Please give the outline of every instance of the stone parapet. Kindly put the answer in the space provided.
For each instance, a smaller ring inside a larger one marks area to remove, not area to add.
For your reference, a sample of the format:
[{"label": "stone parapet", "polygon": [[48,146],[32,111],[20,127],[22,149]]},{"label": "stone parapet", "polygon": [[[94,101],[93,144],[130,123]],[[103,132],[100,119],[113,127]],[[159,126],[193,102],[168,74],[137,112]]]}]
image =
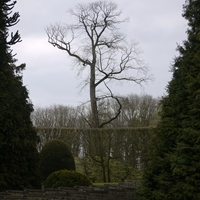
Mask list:
[{"label": "stone parapet", "polygon": [[67,188],[69,187],[64,188],[52,189],[32,190],[28,190],[28,189],[21,191],[9,190],[4,192],[0,192],[0,199],[3,200],[136,200],[135,189],[134,187],[128,187],[120,185],[107,185],[99,187],[95,186],[85,187],[79,187]]}]

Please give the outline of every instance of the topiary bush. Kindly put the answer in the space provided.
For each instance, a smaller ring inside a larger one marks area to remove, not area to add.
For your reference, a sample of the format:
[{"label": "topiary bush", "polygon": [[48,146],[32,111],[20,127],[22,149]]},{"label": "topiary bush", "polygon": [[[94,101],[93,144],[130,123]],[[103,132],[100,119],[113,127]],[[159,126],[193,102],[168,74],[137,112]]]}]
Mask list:
[{"label": "topiary bush", "polygon": [[51,173],[52,173],[56,171],[64,169],[71,170],[75,170],[75,164],[73,156],[70,150],[65,142],[61,140],[57,139],[53,139],[45,144],[42,149],[40,153],[40,171],[42,179],[43,182]]},{"label": "topiary bush", "polygon": [[88,177],[85,175],[75,171],[69,170],[61,170],[54,172],[48,176],[48,177],[43,183],[44,188],[51,188],[66,187],[83,186],[87,186],[91,185],[91,183]]}]

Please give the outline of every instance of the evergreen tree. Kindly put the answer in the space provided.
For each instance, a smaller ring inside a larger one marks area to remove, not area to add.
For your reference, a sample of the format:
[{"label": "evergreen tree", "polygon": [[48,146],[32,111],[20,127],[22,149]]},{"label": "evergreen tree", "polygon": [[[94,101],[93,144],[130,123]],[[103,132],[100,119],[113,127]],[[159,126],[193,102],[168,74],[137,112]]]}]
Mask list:
[{"label": "evergreen tree", "polygon": [[188,37],[182,46],[178,46],[179,56],[175,58],[173,66],[173,76],[168,86],[168,94],[162,101],[162,107],[161,120],[157,128],[156,136],[149,157],[148,167],[146,169],[143,176],[142,185],[139,192],[141,199],[156,200],[162,199],[163,200],[189,200],[200,200],[200,122],[199,124],[200,116],[200,0],[187,0],[183,8],[183,15],[188,21],[189,28],[187,31]]},{"label": "evergreen tree", "polygon": [[30,119],[30,115],[33,110],[33,105],[30,103],[27,90],[24,85],[23,87],[21,71],[25,68],[25,64],[18,66],[14,65],[16,61],[12,53],[11,46],[22,40],[18,32],[9,34],[8,28],[18,23],[19,19],[19,14],[17,13],[12,14],[12,10],[16,2],[9,0],[1,0],[0,3],[0,190],[9,189],[18,189],[38,187],[38,165],[39,159],[36,147],[38,141],[38,137]]}]

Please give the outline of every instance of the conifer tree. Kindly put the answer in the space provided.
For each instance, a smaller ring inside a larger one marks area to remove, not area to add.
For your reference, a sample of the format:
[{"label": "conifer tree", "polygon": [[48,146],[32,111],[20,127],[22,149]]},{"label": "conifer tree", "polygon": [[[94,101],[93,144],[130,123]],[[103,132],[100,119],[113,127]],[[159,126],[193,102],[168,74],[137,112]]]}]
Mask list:
[{"label": "conifer tree", "polygon": [[139,192],[141,199],[156,200],[162,199],[163,200],[181,200],[185,199],[196,200],[200,200],[200,0],[187,0],[186,1],[183,7],[183,15],[188,21],[189,27],[187,31],[188,39],[178,46],[179,56],[174,59],[173,69],[173,76],[167,87],[168,95],[162,99],[162,107],[161,120],[157,128],[155,139],[152,145],[151,154],[148,159],[149,161],[143,177],[142,184]]},{"label": "conifer tree", "polygon": [[36,147],[38,141],[38,137],[30,119],[30,115],[33,110],[33,106],[29,99],[27,90],[24,85],[23,87],[21,71],[25,68],[25,64],[18,66],[15,65],[16,60],[11,50],[11,46],[22,40],[18,32],[9,34],[9,27],[11,27],[18,23],[19,19],[19,13],[12,13],[12,10],[16,2],[9,0],[1,0],[0,3],[0,190],[11,189],[18,189],[38,187],[39,183],[38,174],[38,153]]}]

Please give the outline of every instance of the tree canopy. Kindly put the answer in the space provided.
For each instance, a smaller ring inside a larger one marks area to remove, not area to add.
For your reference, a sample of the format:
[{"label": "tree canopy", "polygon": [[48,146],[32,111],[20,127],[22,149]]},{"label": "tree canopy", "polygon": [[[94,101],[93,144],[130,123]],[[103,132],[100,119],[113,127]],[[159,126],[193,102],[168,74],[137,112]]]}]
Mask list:
[{"label": "tree canopy", "polygon": [[180,55],[174,59],[174,63],[172,67],[173,75],[172,79],[169,83],[167,90],[168,90],[168,95],[162,99],[162,107],[161,120],[157,127],[156,139],[152,145],[151,153],[147,169],[145,171],[143,178],[142,186],[139,193],[143,199],[165,199],[169,200],[176,199],[188,199],[195,200],[200,199],[200,161],[200,126],[199,122],[200,114],[200,50],[200,0],[187,0],[183,7],[183,15],[188,21],[189,27],[187,31],[188,36],[187,40],[183,42],[183,45],[179,45],[177,49]]},{"label": "tree canopy", "polygon": [[0,5],[0,153],[0,190],[7,189],[19,189],[37,187],[39,186],[38,167],[38,153],[36,148],[38,140],[38,137],[30,119],[30,115],[33,110],[33,106],[29,99],[27,90],[25,86],[23,86],[21,72],[25,67],[25,63],[18,66],[15,65],[16,60],[12,53],[11,46],[22,40],[18,32],[9,34],[9,28],[13,26],[19,22],[19,13],[12,13],[12,10],[16,2],[8,0],[1,0]]}]

